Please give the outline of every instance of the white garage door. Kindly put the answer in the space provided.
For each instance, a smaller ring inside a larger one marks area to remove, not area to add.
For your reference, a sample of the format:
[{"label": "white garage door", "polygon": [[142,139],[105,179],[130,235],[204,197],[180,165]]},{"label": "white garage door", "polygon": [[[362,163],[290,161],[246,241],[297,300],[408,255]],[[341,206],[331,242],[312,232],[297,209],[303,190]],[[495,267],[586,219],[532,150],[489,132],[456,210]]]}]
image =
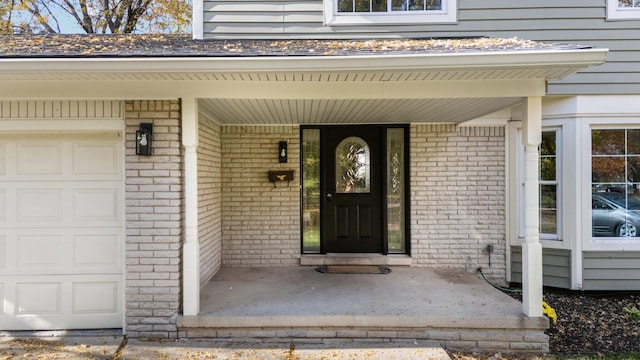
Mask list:
[{"label": "white garage door", "polygon": [[118,133],[66,134],[0,135],[0,300],[0,330],[107,328],[121,328],[123,323],[123,168],[122,139]]}]

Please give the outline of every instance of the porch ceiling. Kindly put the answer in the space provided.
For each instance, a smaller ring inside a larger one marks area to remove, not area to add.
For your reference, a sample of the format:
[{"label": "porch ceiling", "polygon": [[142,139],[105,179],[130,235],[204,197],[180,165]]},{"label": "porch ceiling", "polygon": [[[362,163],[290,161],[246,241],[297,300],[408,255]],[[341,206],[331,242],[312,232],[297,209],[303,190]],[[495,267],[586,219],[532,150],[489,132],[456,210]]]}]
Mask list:
[{"label": "porch ceiling", "polygon": [[523,99],[521,98],[464,98],[460,99],[342,99],[336,100],[314,99],[309,100],[283,99],[201,99],[199,104],[202,112],[221,125],[242,124],[246,125],[309,124],[361,124],[384,123],[425,123],[429,122],[458,123],[477,118],[517,104]]}]

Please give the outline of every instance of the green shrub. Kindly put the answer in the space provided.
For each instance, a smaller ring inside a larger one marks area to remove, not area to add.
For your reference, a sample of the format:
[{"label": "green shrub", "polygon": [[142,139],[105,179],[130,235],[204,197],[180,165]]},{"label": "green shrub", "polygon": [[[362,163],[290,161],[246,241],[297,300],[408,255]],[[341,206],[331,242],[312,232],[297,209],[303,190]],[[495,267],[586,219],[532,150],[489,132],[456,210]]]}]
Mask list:
[{"label": "green shrub", "polygon": [[635,307],[624,307],[623,310],[632,320],[636,321],[640,321],[640,311],[637,307],[633,306]]}]

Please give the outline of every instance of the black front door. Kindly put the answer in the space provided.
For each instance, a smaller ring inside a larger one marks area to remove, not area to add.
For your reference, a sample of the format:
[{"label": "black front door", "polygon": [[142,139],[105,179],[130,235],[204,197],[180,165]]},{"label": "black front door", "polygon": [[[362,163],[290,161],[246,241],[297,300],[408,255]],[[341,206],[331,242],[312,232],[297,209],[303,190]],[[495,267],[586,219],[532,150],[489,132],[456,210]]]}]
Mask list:
[{"label": "black front door", "polygon": [[323,164],[321,192],[322,209],[321,214],[321,236],[325,252],[372,253],[381,253],[383,249],[383,223],[382,219],[383,177],[382,160],[384,155],[382,142],[383,128],[378,126],[336,126],[334,127],[323,127],[321,131],[321,148]]}]

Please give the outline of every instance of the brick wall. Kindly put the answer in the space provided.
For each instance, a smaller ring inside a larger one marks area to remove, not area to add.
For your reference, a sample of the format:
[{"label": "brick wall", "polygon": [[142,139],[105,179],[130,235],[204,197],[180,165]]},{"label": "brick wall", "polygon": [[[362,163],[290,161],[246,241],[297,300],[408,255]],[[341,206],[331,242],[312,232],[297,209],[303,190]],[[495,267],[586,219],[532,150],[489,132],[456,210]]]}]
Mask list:
[{"label": "brick wall", "polygon": [[[234,266],[289,266],[297,264],[300,252],[299,135],[299,126],[224,126],[222,130],[222,219],[223,265]],[[274,183],[269,182],[267,172],[280,169],[294,169],[294,182],[278,184],[274,189]],[[288,163],[280,164],[278,160],[278,142],[288,140]]]},{"label": "brick wall", "polygon": [[199,142],[197,150],[198,156],[198,236],[200,244],[200,285],[206,284],[221,266],[221,249],[222,245],[221,234],[222,210],[221,187],[221,158],[220,127],[201,115],[199,122]]},{"label": "brick wall", "polygon": [[[504,279],[505,267],[505,132],[503,127],[461,127],[445,124],[426,124],[411,126],[411,230],[413,263],[420,266],[462,268],[474,272],[481,265],[485,273],[494,278]],[[494,245],[494,251],[491,255],[491,267],[489,267],[489,255],[485,248],[489,244]]]},{"label": "brick wall", "polygon": [[[177,337],[176,319],[181,303],[181,241],[183,232],[182,181],[182,149],[180,136],[180,102],[176,101],[126,101],[126,115],[125,153],[126,185],[125,195],[126,207],[126,319],[128,337]],[[135,132],[143,122],[153,123],[153,156],[135,156]]]}]

